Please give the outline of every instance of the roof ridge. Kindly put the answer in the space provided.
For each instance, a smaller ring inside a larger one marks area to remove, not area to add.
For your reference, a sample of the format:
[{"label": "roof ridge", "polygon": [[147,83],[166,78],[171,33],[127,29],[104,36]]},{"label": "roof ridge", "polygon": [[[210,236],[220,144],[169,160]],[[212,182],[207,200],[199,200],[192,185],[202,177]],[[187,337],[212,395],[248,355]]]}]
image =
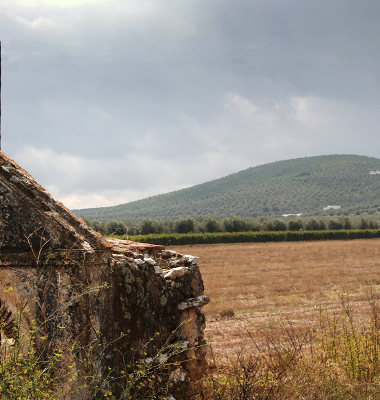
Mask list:
[{"label": "roof ridge", "polygon": [[[87,225],[83,219],[77,217],[68,209],[45,190],[26,170],[22,168],[12,159],[0,150],[0,179],[3,184],[9,188],[17,187],[18,191],[24,193],[24,200],[33,208],[38,210],[40,214],[61,232],[67,232],[74,236],[84,250],[90,250],[111,250],[112,246],[100,233],[96,232]],[[7,179],[1,179],[2,176]]]}]

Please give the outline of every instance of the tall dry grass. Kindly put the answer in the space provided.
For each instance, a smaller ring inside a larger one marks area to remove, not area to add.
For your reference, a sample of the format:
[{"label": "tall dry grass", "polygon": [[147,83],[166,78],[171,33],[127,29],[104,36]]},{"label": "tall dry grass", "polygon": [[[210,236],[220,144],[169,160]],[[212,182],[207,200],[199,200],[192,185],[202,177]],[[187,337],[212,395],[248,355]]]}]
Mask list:
[{"label": "tall dry grass", "polygon": [[380,240],[368,240],[289,243],[237,244],[173,247],[177,251],[199,256],[206,294],[213,300],[205,309],[207,321],[206,335],[213,351],[209,356],[211,369],[202,397],[207,399],[380,399]]},{"label": "tall dry grass", "polygon": [[[275,399],[304,400],[319,399],[346,400],[344,399],[369,400],[380,399],[380,315],[379,296],[373,295],[368,298],[369,314],[364,324],[362,316],[358,320],[349,303],[342,299],[340,312],[331,312],[325,309],[320,309],[318,323],[315,327],[306,324],[294,326],[292,322],[287,321],[278,324],[275,330],[258,331],[264,337],[260,343],[256,340],[257,335],[250,335],[250,339],[254,345],[256,351],[243,349],[228,358],[228,363],[220,364],[214,358],[211,372],[205,380],[199,398],[221,400]],[[251,326],[252,332],[256,328]]]}]

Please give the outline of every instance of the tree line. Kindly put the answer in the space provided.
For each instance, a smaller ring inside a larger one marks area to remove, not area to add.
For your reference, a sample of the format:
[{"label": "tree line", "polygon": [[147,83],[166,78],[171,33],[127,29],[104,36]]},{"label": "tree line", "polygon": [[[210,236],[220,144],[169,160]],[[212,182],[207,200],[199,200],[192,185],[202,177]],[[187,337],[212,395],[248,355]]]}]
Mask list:
[{"label": "tree line", "polygon": [[313,217],[291,218],[276,218],[266,217],[254,218],[231,215],[230,217],[222,218],[214,216],[191,218],[191,217],[172,220],[166,220],[144,219],[137,223],[130,221],[110,221],[109,222],[84,220],[93,229],[105,235],[134,235],[185,233],[209,233],[228,232],[293,231],[306,230],[313,231],[322,230],[379,229],[379,215],[355,216],[326,216],[318,218]]}]

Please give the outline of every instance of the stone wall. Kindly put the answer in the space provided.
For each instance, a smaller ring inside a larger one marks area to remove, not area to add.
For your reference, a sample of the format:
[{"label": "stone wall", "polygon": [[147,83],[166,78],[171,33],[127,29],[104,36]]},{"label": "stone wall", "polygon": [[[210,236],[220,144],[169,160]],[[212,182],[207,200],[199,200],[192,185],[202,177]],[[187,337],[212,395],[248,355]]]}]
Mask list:
[{"label": "stone wall", "polygon": [[[4,325],[2,335],[15,338],[12,330],[17,325],[26,336],[33,327],[37,326],[36,348],[45,348],[48,342],[47,352],[57,349],[62,350],[61,368],[71,367],[86,384],[86,376],[97,374],[99,380],[103,379],[111,372],[116,378],[129,365],[138,360],[152,360],[161,350],[163,359],[173,346],[177,346],[172,359],[180,363],[172,366],[171,378],[183,385],[200,378],[206,367],[205,359],[204,320],[202,308],[210,299],[205,295],[197,257],[182,255],[159,246],[105,238],[94,231],[53,198],[13,161],[0,151],[0,314]],[[70,384],[69,379],[66,375],[61,378],[62,398],[86,397]],[[115,384],[111,387],[116,396],[122,389]]]}]

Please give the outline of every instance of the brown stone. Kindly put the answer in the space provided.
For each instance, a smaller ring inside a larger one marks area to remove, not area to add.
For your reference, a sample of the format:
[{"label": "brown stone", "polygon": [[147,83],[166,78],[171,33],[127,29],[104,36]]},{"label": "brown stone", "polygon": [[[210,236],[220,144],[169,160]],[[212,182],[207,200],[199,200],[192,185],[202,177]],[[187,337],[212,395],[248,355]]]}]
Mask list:
[{"label": "brown stone", "polygon": [[[50,195],[22,168],[0,151],[0,315],[4,325],[2,334],[12,337],[14,324],[19,324],[21,332],[28,334],[33,324],[42,327],[37,331],[36,346],[41,349],[49,343],[47,352],[57,348],[63,351],[62,368],[72,365],[79,375],[79,380],[86,380],[85,376],[92,370],[99,371],[99,380],[105,379],[110,370],[116,378],[126,366],[137,359],[153,360],[159,350],[166,346],[178,345],[178,354],[174,357],[180,364],[174,366],[170,379],[181,384],[200,378],[205,368],[204,316],[200,307],[210,301],[203,293],[204,289],[197,258],[168,251],[162,246],[138,243],[125,240],[107,239],[90,228]],[[75,398],[78,394],[65,376],[61,380],[62,398]],[[95,344],[100,349],[100,353],[88,349]],[[112,388],[116,396],[121,389],[115,384]]]}]

